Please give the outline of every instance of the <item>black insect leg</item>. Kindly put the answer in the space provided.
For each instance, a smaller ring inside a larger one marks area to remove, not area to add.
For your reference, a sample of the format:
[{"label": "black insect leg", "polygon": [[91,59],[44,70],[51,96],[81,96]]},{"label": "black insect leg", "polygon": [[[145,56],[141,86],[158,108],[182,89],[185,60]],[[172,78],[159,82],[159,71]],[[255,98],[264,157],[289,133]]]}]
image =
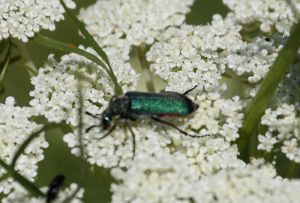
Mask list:
[{"label": "black insect leg", "polygon": [[100,124],[98,125],[93,125],[87,128],[85,131],[87,133],[92,129],[96,127],[101,127],[103,125]]},{"label": "black insect leg", "polygon": [[99,138],[99,140],[104,139],[106,137],[111,134],[116,127],[114,124],[108,131],[106,134]]},{"label": "black insect leg", "polygon": [[186,95],[190,92],[194,90],[197,86],[196,84],[194,87],[184,92],[183,95]]},{"label": "black insect leg", "polygon": [[133,156],[132,154],[132,159],[134,159],[135,155],[136,144],[135,135],[131,127],[129,127],[131,126],[126,123],[126,126],[129,130],[132,136],[132,140],[133,146],[132,152]]},{"label": "black insect leg", "polygon": [[181,133],[187,136],[194,138],[205,137],[203,136],[192,135],[179,128],[175,125],[167,121],[166,121],[154,116],[153,116],[150,118],[157,122],[167,125],[174,128],[180,132]]}]

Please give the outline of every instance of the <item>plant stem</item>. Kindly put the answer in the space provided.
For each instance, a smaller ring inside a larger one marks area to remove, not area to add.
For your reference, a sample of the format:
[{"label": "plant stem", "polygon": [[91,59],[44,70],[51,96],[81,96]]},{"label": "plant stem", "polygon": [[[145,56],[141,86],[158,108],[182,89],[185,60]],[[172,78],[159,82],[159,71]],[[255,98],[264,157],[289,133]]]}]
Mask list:
[{"label": "plant stem", "polygon": [[14,179],[16,181],[20,184],[25,188],[26,188],[28,192],[34,196],[39,197],[37,196],[44,197],[44,193],[33,183],[21,175],[11,167],[4,162],[4,161],[0,159],[0,164],[3,168],[7,170],[7,171]]},{"label": "plant stem", "polygon": [[145,56],[146,52],[146,46],[147,45],[143,44],[139,46],[138,51],[138,55],[141,67],[144,72],[144,76],[145,76],[147,90],[151,92],[155,92],[155,87],[153,81],[153,77],[150,71],[149,65],[147,61]]},{"label": "plant stem", "polygon": [[29,144],[30,144],[33,139],[39,136],[41,132],[58,127],[61,125],[59,124],[49,124],[43,127],[39,130],[33,133],[24,141],[15,154],[11,163],[12,170],[13,168],[14,170],[17,161],[19,157],[24,151]]},{"label": "plant stem", "polygon": [[117,79],[116,77],[110,70],[98,57],[86,51],[76,47],[75,45],[68,43],[61,42],[46,36],[44,36],[40,34],[36,34],[34,38],[32,38],[35,42],[47,47],[48,47],[62,51],[64,51],[70,53],[75,53],[84,57],[88,59],[101,66],[108,74],[112,80],[115,86],[115,91],[119,94],[120,91],[123,92],[117,81]]},{"label": "plant stem", "polygon": [[298,49],[300,45],[300,22],[293,28],[295,28],[292,32],[286,43],[282,49],[279,54],[266,77],[262,82],[260,87],[256,95],[253,100],[249,105],[245,114],[245,119],[242,127],[239,131],[240,137],[237,142],[241,154],[244,154],[249,142],[250,136],[256,136],[254,133],[259,123],[261,117],[264,113],[270,102],[279,84],[287,72],[289,68],[296,56]]},{"label": "plant stem", "polygon": [[122,88],[118,85],[116,76],[115,75],[111,66],[107,55],[106,54],[93,37],[87,30],[85,27],[85,26],[73,13],[65,4],[63,0],[60,0],[61,3],[70,19],[71,19],[77,28],[78,28],[85,38],[89,45],[93,47],[94,49],[98,54],[105,62],[108,66],[108,70],[109,69],[111,73],[111,77],[115,84],[115,95],[122,95],[123,93],[123,92]]}]

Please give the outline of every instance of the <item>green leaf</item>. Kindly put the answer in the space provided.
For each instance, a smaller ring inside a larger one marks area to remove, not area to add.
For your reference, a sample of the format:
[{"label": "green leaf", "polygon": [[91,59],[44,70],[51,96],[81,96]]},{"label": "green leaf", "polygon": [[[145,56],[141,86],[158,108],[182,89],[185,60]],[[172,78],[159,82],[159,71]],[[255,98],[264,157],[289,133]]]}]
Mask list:
[{"label": "green leaf", "polygon": [[279,84],[282,80],[293,62],[297,54],[297,52],[300,46],[300,22],[295,27],[283,48],[279,53],[279,54],[271,68],[266,77],[262,82],[256,95],[251,102],[248,107],[245,116],[244,122],[242,127],[239,131],[240,137],[237,142],[240,151],[243,155],[248,144],[251,136],[255,136],[255,131],[260,121],[261,117],[264,113],[274,95],[277,88]]},{"label": "green leaf", "polygon": [[111,74],[111,78],[113,81],[115,85],[115,93],[116,95],[120,95],[123,94],[123,90],[122,89],[119,85],[117,81],[117,79],[110,64],[108,57],[106,54],[93,37],[87,30],[85,27],[85,26],[72,12],[65,4],[63,0],[60,0],[61,3],[65,10],[67,14],[71,19],[74,23],[75,25],[80,31],[83,35],[90,46],[94,48],[94,49],[98,54],[106,63],[108,66],[109,71],[110,69]]}]

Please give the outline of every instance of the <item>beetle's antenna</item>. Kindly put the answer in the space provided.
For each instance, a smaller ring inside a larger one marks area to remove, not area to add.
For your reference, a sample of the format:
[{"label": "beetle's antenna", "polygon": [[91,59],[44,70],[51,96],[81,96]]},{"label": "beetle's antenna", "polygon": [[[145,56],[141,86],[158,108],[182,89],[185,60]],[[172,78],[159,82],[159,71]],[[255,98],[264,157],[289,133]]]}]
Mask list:
[{"label": "beetle's antenna", "polygon": [[184,92],[183,95],[185,95],[192,91],[196,88],[197,88],[198,85],[195,85],[194,87]]},{"label": "beetle's antenna", "polygon": [[132,152],[133,156],[132,154],[132,159],[134,159],[135,155],[136,144],[135,135],[131,127],[126,123],[126,125],[130,131],[130,132],[132,136],[132,140],[133,146]]},{"label": "beetle's antenna", "polygon": [[101,124],[99,125],[93,125],[87,128],[85,131],[87,133],[92,129],[96,127],[101,127],[103,125]]},{"label": "beetle's antenna", "polygon": [[95,114],[95,115],[91,113],[86,111],[85,113],[90,116],[94,118],[102,118],[100,116],[102,115],[100,114]]},{"label": "beetle's antenna", "polygon": [[167,125],[174,128],[180,132],[181,133],[187,136],[194,138],[200,138],[208,136],[209,135],[199,136],[190,134],[183,130],[179,128],[175,125],[167,121],[166,121],[154,116],[153,116],[150,118],[157,122]]}]

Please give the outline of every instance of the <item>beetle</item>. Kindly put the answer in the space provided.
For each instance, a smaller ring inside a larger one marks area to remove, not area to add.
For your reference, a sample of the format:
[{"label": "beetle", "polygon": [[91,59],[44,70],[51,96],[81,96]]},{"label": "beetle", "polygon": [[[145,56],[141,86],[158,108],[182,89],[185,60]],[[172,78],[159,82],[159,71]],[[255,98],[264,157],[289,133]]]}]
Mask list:
[{"label": "beetle", "polygon": [[162,124],[167,125],[177,130],[181,133],[187,136],[194,137],[204,137],[190,134],[179,128],[175,125],[161,118],[164,117],[184,117],[190,115],[198,109],[198,105],[191,100],[186,95],[198,86],[193,87],[182,94],[176,92],[166,91],[158,93],[140,92],[135,91],[131,91],[127,92],[124,96],[112,97],[107,108],[100,114],[95,115],[88,112],[85,113],[88,115],[101,120],[100,125],[93,125],[86,129],[86,133],[87,132],[96,127],[102,127],[102,129],[108,131],[103,136],[99,138],[100,140],[108,136],[116,127],[115,122],[120,119],[125,120],[125,124],[128,128],[132,136],[133,140],[133,158],[135,154],[135,135],[132,130],[129,124],[128,126],[128,121],[135,121],[142,117],[146,117],[151,119]]},{"label": "beetle", "polygon": [[65,176],[61,174],[60,174],[56,176],[55,176],[51,182],[50,183],[47,191],[46,198],[46,202],[49,203],[53,201],[57,196],[61,186],[62,186],[63,183],[65,179]]}]

